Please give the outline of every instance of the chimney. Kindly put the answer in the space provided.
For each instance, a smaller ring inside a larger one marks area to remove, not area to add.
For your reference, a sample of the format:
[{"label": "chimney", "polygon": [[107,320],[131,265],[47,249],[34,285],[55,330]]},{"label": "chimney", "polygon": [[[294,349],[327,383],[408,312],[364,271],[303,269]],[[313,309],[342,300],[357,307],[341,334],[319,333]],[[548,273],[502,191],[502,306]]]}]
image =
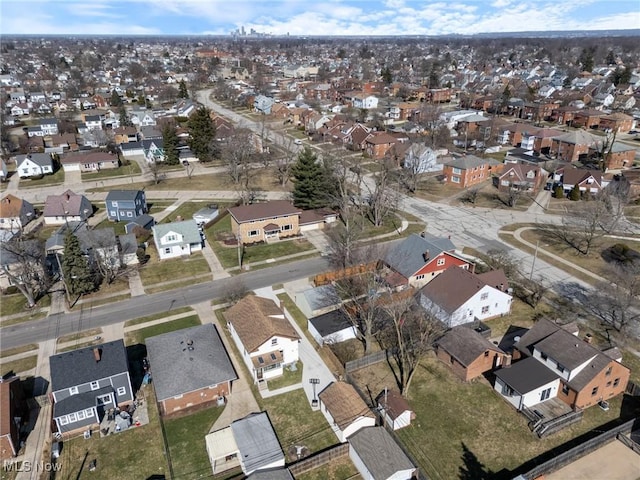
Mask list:
[{"label": "chimney", "polygon": [[509,354],[507,354],[504,359],[503,368],[509,368],[511,365],[512,360],[512,356]]},{"label": "chimney", "polygon": [[101,358],[101,349],[96,347],[97,348],[93,348],[93,352],[94,356],[96,362],[100,362]]},{"label": "chimney", "polygon": [[504,284],[502,283],[500,283],[498,287],[498,288],[500,291],[504,291]]},{"label": "chimney", "polygon": [[423,253],[423,257],[424,261],[428,261],[430,258],[430,252],[431,251],[427,250]]}]

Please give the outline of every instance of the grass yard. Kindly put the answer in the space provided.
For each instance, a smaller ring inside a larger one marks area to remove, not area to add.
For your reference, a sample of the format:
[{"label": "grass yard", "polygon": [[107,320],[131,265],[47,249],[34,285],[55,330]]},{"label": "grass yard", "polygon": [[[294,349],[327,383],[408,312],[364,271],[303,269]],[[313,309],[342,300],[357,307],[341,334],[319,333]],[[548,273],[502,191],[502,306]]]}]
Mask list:
[{"label": "grass yard", "polygon": [[58,338],[57,344],[61,344],[85,339],[89,337],[94,337],[102,334],[102,328],[94,328],[92,329],[83,331],[63,336]]},{"label": "grass yard", "polygon": [[115,235],[126,235],[125,229],[126,221],[121,221],[117,222],[111,221],[107,218],[106,218],[94,227],[96,229],[112,227],[114,230]]},{"label": "grass yard", "polygon": [[[148,478],[168,478],[169,469],[165,455],[163,437],[155,397],[152,386],[148,385],[143,387],[149,414],[149,424],[124,431],[120,433],[101,438],[96,431],[89,440],[80,436],[65,442],[59,459],[62,469],[55,478],[81,480],[85,479],[98,480],[136,480]],[[90,462],[95,459],[97,467],[95,471],[90,472],[88,466]]]},{"label": "grass yard", "polygon": [[[518,197],[515,207],[510,207],[507,203],[507,194],[499,191],[491,183],[484,183],[480,185],[480,189],[474,206],[497,209],[508,209],[518,211],[526,211],[528,207],[532,204],[535,198],[535,193],[523,193]],[[464,203],[465,194],[463,193],[459,198],[458,196],[459,202]]]},{"label": "grass yard", "polygon": [[0,352],[0,359],[19,354],[39,349],[38,348],[38,344],[29,344],[21,346],[7,349]]},{"label": "grass yard", "polygon": [[179,216],[183,220],[188,220],[192,219],[194,213],[207,205],[213,202],[205,201],[199,202],[195,201],[191,201],[182,203],[178,208],[170,213],[161,223],[169,223],[177,220]]},{"label": "grass yard", "polygon": [[157,214],[164,211],[169,206],[173,205],[174,201],[166,201],[154,200],[148,203],[148,213],[151,215]]},{"label": "grass yard", "polygon": [[144,344],[146,339],[150,337],[190,327],[194,326],[201,325],[200,318],[196,315],[189,316],[178,319],[131,331],[125,333],[125,344],[128,345]]},{"label": "grass yard", "polygon": [[200,274],[211,273],[208,264],[201,252],[196,252],[187,257],[164,260],[159,259],[155,247],[150,245],[147,249],[147,253],[150,257],[149,261],[140,269],[139,273],[144,286],[148,286],[163,282],[177,280]]},{"label": "grass yard", "polygon": [[457,195],[461,192],[461,189],[452,185],[441,182],[434,175],[422,175],[418,182],[417,188],[415,194],[416,197],[438,202]]},{"label": "grass yard", "polygon": [[125,322],[124,327],[128,327],[153,321],[159,319],[164,318],[170,315],[176,315],[186,313],[190,313],[194,310],[190,307],[183,307],[167,312],[163,312],[158,314],[142,317],[136,319],[130,320]]},{"label": "grass yard", "polygon": [[25,296],[20,293],[15,294],[8,295],[2,294],[0,297],[0,316],[4,317],[10,315],[23,314],[27,316],[32,312],[41,308],[45,308],[49,306],[51,302],[50,295],[45,295],[36,302],[36,307],[33,309],[26,309],[27,304]]},{"label": "grass yard", "polygon": [[514,298],[511,306],[511,314],[489,320],[483,322],[491,327],[491,337],[503,336],[511,326],[523,327],[528,328],[532,326],[538,316],[546,314],[553,318],[553,309],[546,303],[540,302],[535,309],[517,298]]},{"label": "grass yard", "polygon": [[297,371],[292,371],[287,367],[284,368],[284,371],[282,376],[276,378],[270,379],[267,382],[269,390],[274,390],[296,384],[301,383],[302,377],[303,365],[299,360],[296,364]]},{"label": "grass yard", "polygon": [[60,184],[64,183],[65,176],[63,168],[59,168],[54,174],[50,175],[45,175],[41,178],[35,179],[20,179],[19,188],[39,188],[45,186],[51,186]]},{"label": "grass yard", "polygon": [[[432,357],[424,361],[416,373],[410,388],[408,399],[417,416],[412,425],[398,432],[399,437],[427,475],[434,480],[444,480],[458,477],[461,467],[465,467],[463,453],[465,448],[491,473],[490,478],[503,479],[514,478],[510,472],[526,462],[609,422],[615,421],[622,411],[627,419],[638,414],[638,405],[632,406],[626,397],[624,408],[621,396],[610,401],[611,408],[607,413],[598,408],[587,409],[581,422],[541,440],[528,430],[526,419],[495,393],[486,380],[482,379],[466,384],[460,381],[442,364]],[[369,390],[375,395],[386,387],[395,387],[394,377],[387,364],[383,362],[374,366],[356,371],[353,375],[363,391]]]},{"label": "grass yard", "polygon": [[211,476],[211,465],[206,451],[204,437],[225,408],[213,406],[191,414],[170,419],[164,421],[164,426],[174,478],[195,478]]},{"label": "grass yard", "polygon": [[320,411],[313,411],[303,390],[299,389],[294,391],[268,398],[262,400],[263,407],[267,410],[283,450],[287,453],[292,446],[299,445],[304,445],[313,453],[338,443],[337,438]]},{"label": "grass yard", "polygon": [[98,172],[90,172],[82,173],[82,181],[90,181],[101,180],[116,177],[139,175],[141,171],[139,164],[134,161],[130,161],[128,165],[123,165],[117,168],[109,169],[104,169]]},{"label": "grass yard", "polygon": [[10,372],[17,374],[28,371],[36,367],[37,363],[38,355],[34,355],[12,361],[5,362],[1,362],[1,366],[0,375],[3,377]]},{"label": "grass yard", "polygon": [[315,469],[296,476],[296,480],[324,480],[328,479],[337,480],[358,480],[362,479],[355,466],[348,456],[346,456],[338,460],[333,461]]}]

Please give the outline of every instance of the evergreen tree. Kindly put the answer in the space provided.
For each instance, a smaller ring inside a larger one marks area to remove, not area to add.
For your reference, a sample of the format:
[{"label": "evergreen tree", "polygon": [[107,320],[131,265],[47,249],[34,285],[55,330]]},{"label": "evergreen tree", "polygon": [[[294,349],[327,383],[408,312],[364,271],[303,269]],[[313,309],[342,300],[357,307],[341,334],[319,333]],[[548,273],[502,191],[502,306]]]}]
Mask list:
[{"label": "evergreen tree", "polygon": [[577,201],[580,200],[580,192],[579,185],[575,184],[569,194],[569,199],[573,201]]},{"label": "evergreen tree", "polygon": [[193,113],[187,124],[190,136],[189,141],[189,145],[192,151],[199,160],[203,162],[211,161],[216,153],[215,136],[215,127],[210,116],[210,110],[205,107],[201,107]]},{"label": "evergreen tree", "polygon": [[178,97],[180,98],[187,99],[190,97],[189,96],[186,84],[185,83],[182,79],[179,83],[179,92]]},{"label": "evergreen tree", "polygon": [[178,139],[176,131],[175,125],[171,123],[167,123],[163,129],[163,139],[164,161],[167,165],[175,165],[179,164],[179,160]]},{"label": "evergreen tree", "polygon": [[611,50],[609,50],[606,59],[606,63],[609,65],[615,65],[616,61],[614,52]]},{"label": "evergreen tree", "polygon": [[127,113],[125,106],[121,103],[119,110],[119,123],[121,127],[125,127],[133,125]]},{"label": "evergreen tree", "polygon": [[388,85],[391,84],[393,79],[392,74],[388,66],[382,70],[381,75],[383,82]]},{"label": "evergreen tree", "polygon": [[563,187],[560,185],[559,185],[555,187],[554,196],[559,199],[565,198]]},{"label": "evergreen tree", "polygon": [[306,147],[298,156],[297,162],[292,169],[292,173],[294,186],[293,195],[293,202],[296,207],[307,209],[312,209],[325,207],[330,205],[333,191],[335,184],[330,170],[318,161],[316,154],[310,148]]},{"label": "evergreen tree", "polygon": [[116,91],[117,90],[113,90],[111,95],[110,104],[112,106],[117,107],[122,105],[122,100],[120,96]]},{"label": "evergreen tree", "polygon": [[94,278],[87,260],[81,249],[78,239],[69,229],[65,235],[64,244],[64,255],[62,263],[62,273],[66,287],[71,295],[82,295],[93,291],[95,288]]}]

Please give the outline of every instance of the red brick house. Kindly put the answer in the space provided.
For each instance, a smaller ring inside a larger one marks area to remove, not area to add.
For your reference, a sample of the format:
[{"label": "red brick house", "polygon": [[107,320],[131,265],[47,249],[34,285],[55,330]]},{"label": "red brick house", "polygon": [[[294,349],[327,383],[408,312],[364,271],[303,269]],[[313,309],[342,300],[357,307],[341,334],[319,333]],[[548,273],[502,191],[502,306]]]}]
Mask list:
[{"label": "red brick house", "polygon": [[607,130],[618,133],[623,132],[627,132],[632,129],[634,121],[633,117],[620,112],[616,112],[611,114],[600,117],[599,125],[599,129],[604,131]]},{"label": "red brick house", "polygon": [[574,188],[576,184],[579,186],[580,192],[595,194],[599,193],[604,188],[602,174],[599,170],[594,170],[575,168],[568,166],[563,169],[562,178],[563,189],[566,195]]},{"label": "red brick house", "polygon": [[384,158],[385,155],[397,141],[397,139],[391,135],[385,132],[376,132],[368,135],[364,141],[364,151],[368,157],[378,159]]},{"label": "red brick house", "polygon": [[445,163],[443,167],[444,181],[449,184],[462,188],[467,188],[481,183],[490,178],[492,172],[499,170],[500,163],[492,159],[482,159],[473,155],[468,155],[459,157]]},{"label": "red brick house", "polygon": [[509,355],[471,328],[464,326],[455,326],[436,342],[436,357],[451,369],[456,376],[464,381],[469,381],[485,373],[504,365],[509,365],[511,359]]},{"label": "red brick house", "polygon": [[433,103],[445,103],[451,101],[452,91],[450,88],[435,88],[433,89],[428,89],[427,94],[427,101]]},{"label": "red brick house", "polygon": [[542,169],[536,165],[529,165],[523,164],[509,163],[504,165],[504,169],[498,180],[498,190],[507,192],[511,190],[516,190],[530,192],[536,192],[546,179]]},{"label": "red brick house", "polygon": [[[632,146],[624,144],[620,142],[615,142],[611,147],[611,149],[605,153],[604,163],[605,171],[615,170],[619,170],[623,168],[627,168],[632,166],[635,159],[636,149]],[[589,149],[589,155],[599,155],[598,147],[595,145]]]},{"label": "red brick house", "polygon": [[606,114],[600,110],[590,109],[585,110],[581,110],[575,113],[572,124],[573,127],[596,128],[599,126],[601,117],[605,116]]},{"label": "red brick house", "polygon": [[218,332],[212,323],[200,325],[147,338],[146,343],[150,367],[153,374],[153,383],[159,408],[161,415],[166,416],[202,405],[210,404],[231,394],[232,382],[238,378]]},{"label": "red brick house", "polygon": [[17,456],[20,449],[20,427],[27,419],[29,411],[27,405],[21,382],[19,377],[15,376],[10,378],[0,379],[0,460],[7,460]]},{"label": "red brick house", "polygon": [[567,162],[571,162],[578,161],[581,156],[588,154],[590,147],[596,143],[597,138],[591,134],[583,130],[575,130],[553,138],[550,153],[557,158]]}]

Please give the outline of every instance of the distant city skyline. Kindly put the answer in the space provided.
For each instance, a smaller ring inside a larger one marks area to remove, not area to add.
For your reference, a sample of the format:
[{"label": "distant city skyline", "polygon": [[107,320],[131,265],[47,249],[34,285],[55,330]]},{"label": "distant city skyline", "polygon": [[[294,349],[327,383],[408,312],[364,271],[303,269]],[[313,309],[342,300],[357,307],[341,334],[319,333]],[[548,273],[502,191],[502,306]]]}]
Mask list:
[{"label": "distant city skyline", "polygon": [[605,30],[636,29],[640,27],[640,10],[638,0],[564,0],[560,1],[534,0],[464,0],[455,2],[403,0],[327,0],[315,2],[304,0],[113,0],[0,0],[0,31],[5,34],[152,35],[226,35],[244,28],[247,33],[253,31],[261,34],[302,36],[309,35],[426,35],[471,34],[495,32]]}]

